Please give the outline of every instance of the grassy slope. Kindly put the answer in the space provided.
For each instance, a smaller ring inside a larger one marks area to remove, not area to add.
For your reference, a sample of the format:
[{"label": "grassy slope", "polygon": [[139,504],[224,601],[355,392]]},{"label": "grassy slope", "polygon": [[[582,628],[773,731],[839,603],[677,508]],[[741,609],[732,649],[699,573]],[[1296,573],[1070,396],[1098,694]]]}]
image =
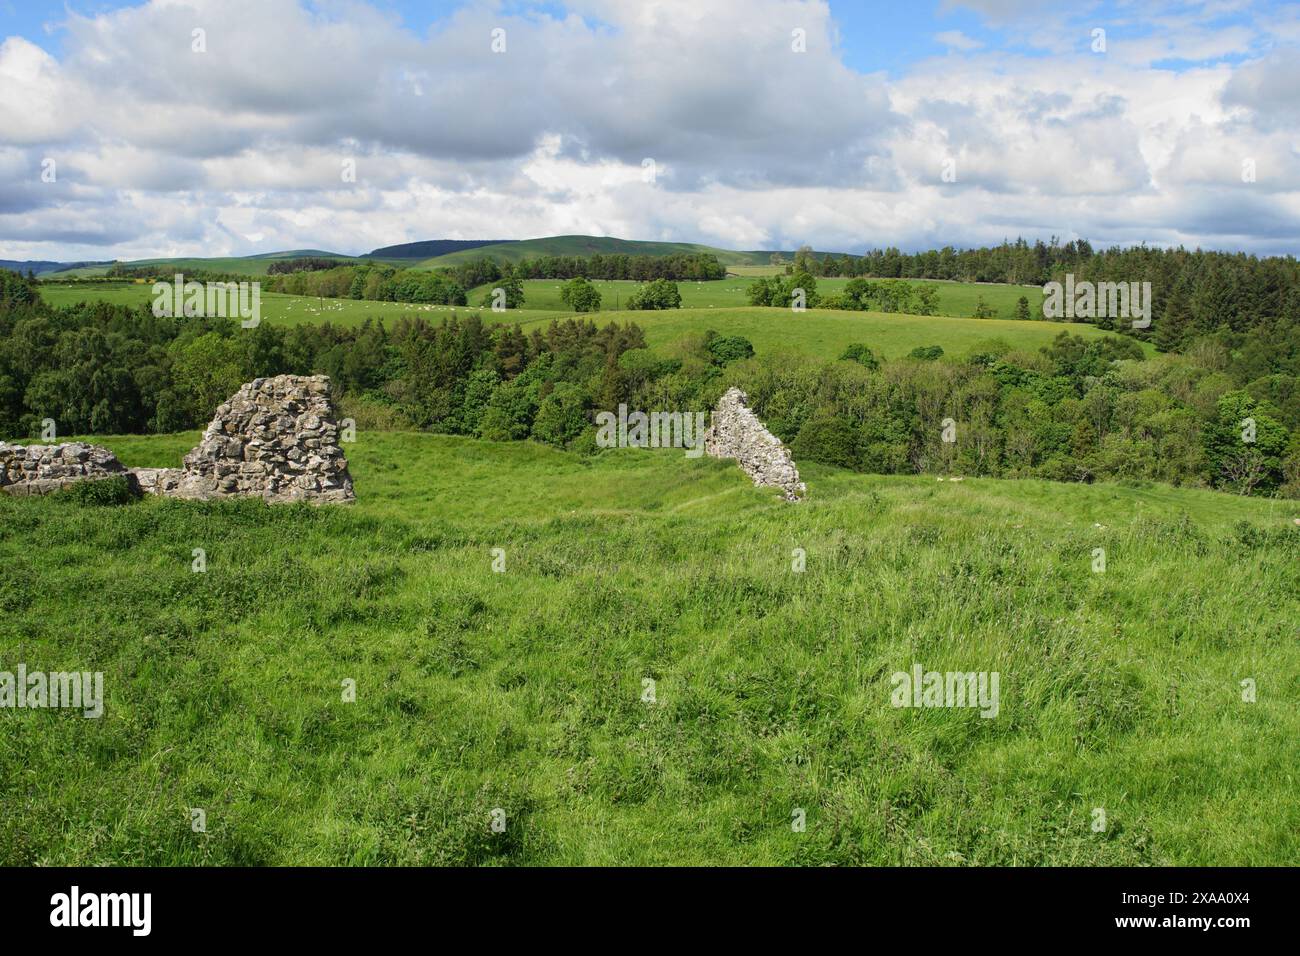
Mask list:
[{"label": "grassy slope", "polygon": [[[591,317],[599,323],[633,321],[645,328],[652,346],[671,343],[687,333],[713,329],[721,333],[747,336],[759,351],[789,348],[822,358],[836,358],[849,343],[864,342],[884,356],[897,357],[918,346],[938,344],[953,354],[962,354],[992,338],[1002,338],[1014,346],[1033,350],[1050,342],[1062,329],[1087,337],[1105,334],[1091,325],[1035,321],[994,320],[812,310],[797,317],[787,310],[749,307],[716,307],[711,302],[743,301],[741,279],[715,283],[681,283],[684,301],[696,308],[659,312],[603,312]],[[401,317],[421,315],[431,320],[478,309],[314,298],[264,293],[261,310],[265,321],[290,324],[329,322],[357,326],[369,318],[392,322]],[[54,306],[67,306],[93,297],[127,305],[142,305],[152,301],[149,285],[127,284],[110,287],[44,284],[40,294]],[[506,314],[506,320],[531,328],[571,314],[559,300],[554,281],[528,282],[527,308]],[[939,308],[964,316],[966,288],[944,285]],[[1019,287],[979,286],[987,301],[1019,294]],[[636,283],[603,283],[607,304],[614,302],[608,286],[618,286],[623,297]],[[483,290],[475,290],[470,302],[480,302]],[[483,309],[485,321],[501,318]]]},{"label": "grassy slope", "polygon": [[[360,501],[353,507],[316,509],[155,501],[109,509],[0,497],[0,666],[103,669],[108,709],[101,721],[46,711],[0,711],[0,863],[915,863],[1286,864],[1300,853],[1296,771],[1300,533],[1285,506],[1200,491],[860,476],[809,466],[810,500],[791,507],[754,488],[729,464],[666,452],[612,452],[592,462],[526,443],[502,445],[423,435],[371,434],[348,448]],[[891,708],[889,674],[918,661],[928,668],[999,671],[1002,714]],[[100,440],[132,465],[175,465],[198,434]],[[493,807],[507,811],[507,833],[493,836],[487,822]],[[208,833],[190,832],[188,808],[206,809]],[[1108,572],[1090,573],[1092,548],[1108,549]],[[1258,703],[1241,703],[1238,682],[1257,679]],[[190,573],[194,547],[207,549],[208,573]],[[1108,832],[1091,833],[1092,808],[1106,808]],[[506,573],[492,574],[490,548],[506,549]],[[657,705],[640,701],[645,677],[657,680]],[[357,702],[340,702],[342,679],[357,680]],[[790,571],[793,547],[807,550],[807,572]],[[793,808],[807,809],[807,832],[790,831]]]},{"label": "grassy slope", "polygon": [[[745,336],[759,353],[790,350],[825,359],[837,359],[849,343],[865,343],[879,356],[897,359],[918,346],[939,344],[950,354],[963,355],[997,337],[1021,349],[1034,350],[1047,344],[1063,330],[1089,338],[1107,334],[1090,325],[1037,321],[993,320],[825,310],[810,310],[797,316],[784,309],[746,308],[636,312],[600,312],[595,321],[636,322],[645,330],[648,343],[653,347],[672,343],[689,333],[712,329],[723,334]],[[521,322],[525,329],[547,324],[549,318]]]},{"label": "grassy slope", "polygon": [[[935,283],[939,289],[939,314],[960,317],[970,316],[981,298],[998,312],[999,318],[1011,319],[1015,314],[1016,300],[1023,295],[1028,298],[1032,308],[1042,302],[1041,290],[1036,287],[986,284]],[[42,296],[57,307],[93,298],[125,304],[146,303],[152,300],[150,284],[125,282],[108,285],[61,284],[52,278],[41,285]],[[711,282],[678,282],[684,308],[727,308],[747,305],[746,289],[753,279],[733,277]],[[560,298],[562,282],[558,280],[526,280],[524,284],[526,310],[565,313],[570,311]],[[595,285],[601,290],[603,308],[613,311],[640,287],[640,283],[629,281],[596,281]],[[841,290],[848,279],[818,279],[818,290],[828,294]],[[487,283],[468,292],[470,302],[477,306],[490,291],[493,285]],[[226,260],[241,263],[250,268],[258,264],[251,260]],[[263,293],[264,306],[274,294]],[[308,301],[309,297],[281,297]],[[266,259],[259,266],[264,276]],[[278,312],[269,317],[279,318]]]},{"label": "grassy slope", "polygon": [[[330,322],[336,325],[359,326],[367,319],[382,319],[390,323],[404,316],[421,316],[434,321],[453,312],[461,314],[480,310],[458,307],[306,297],[263,292],[261,297],[262,317],[265,321],[292,325]],[[63,307],[90,300],[101,300],[129,306],[149,305],[153,299],[150,285],[144,284],[83,285],[47,283],[41,286],[41,297],[55,307]],[[572,314],[570,310],[534,310],[527,313],[529,318],[537,320]]]},{"label": "grassy slope", "polygon": [[[125,261],[123,265],[136,266],[164,264],[182,274],[188,270],[196,270],[244,275],[252,277],[267,275],[270,264],[279,259],[302,257],[327,258],[338,260],[339,265],[363,261],[369,257],[355,257],[318,250],[294,250],[246,257],[216,257],[160,258]],[[93,266],[67,270],[48,277],[56,280],[58,276],[75,277],[88,277],[105,276],[111,266]],[[382,258],[370,260],[406,268],[411,264],[410,260]]]},{"label": "grassy slope", "polygon": [[[567,256],[586,256],[618,253],[642,256],[659,256],[682,252],[691,253],[713,253],[725,265],[760,268],[768,266],[771,253],[764,251],[735,251],[694,243],[629,240],[607,237],[567,235],[491,244],[420,260],[407,257],[350,256],[319,250],[290,250],[245,257],[200,257],[154,258],[127,261],[122,264],[133,266],[165,263],[182,271],[190,269],[215,271],[245,275],[264,275],[271,260],[304,256],[335,258],[343,262],[369,260],[382,262],[402,268],[433,268],[456,265],[486,256],[515,263],[521,259],[548,255]],[[59,274],[71,277],[103,276],[110,266],[94,266],[68,270]]]},{"label": "grassy slope", "polygon": [[[1017,299],[1023,296],[1030,300],[1031,314],[1041,316],[1042,291],[1040,287],[999,284],[972,284],[937,282],[939,314],[960,317],[971,317],[979,299],[998,311],[998,318],[1011,319],[1015,316]],[[684,308],[723,308],[743,306],[748,303],[747,290],[754,280],[750,277],[730,277],[718,281],[677,283]],[[563,310],[565,306],[560,297],[563,280],[527,280],[523,283],[526,307],[533,309]],[[615,312],[642,284],[625,280],[601,280],[593,283],[602,293],[602,308]],[[822,294],[839,293],[850,280],[842,278],[817,279],[817,291]],[[471,291],[469,301],[477,303],[491,290],[493,284],[486,284]],[[874,280],[885,282],[897,280]]]},{"label": "grassy slope", "polygon": [[734,251],[693,243],[634,240],[578,235],[548,237],[484,246],[469,250],[464,250],[428,259],[420,263],[420,268],[438,268],[456,265],[486,257],[511,262],[543,256],[582,256],[624,254],[638,256],[659,256],[680,253],[713,253],[722,264],[760,264],[767,261],[770,253]]}]

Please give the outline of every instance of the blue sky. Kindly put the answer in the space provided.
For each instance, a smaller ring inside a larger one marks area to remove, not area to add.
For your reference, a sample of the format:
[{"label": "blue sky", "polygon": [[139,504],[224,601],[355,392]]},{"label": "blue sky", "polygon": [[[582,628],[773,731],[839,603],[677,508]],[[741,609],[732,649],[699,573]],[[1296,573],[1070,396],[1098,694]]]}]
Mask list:
[{"label": "blue sky", "polygon": [[[844,63],[861,72],[884,71],[896,75],[918,60],[947,53],[951,49],[935,37],[953,30],[981,44],[985,50],[1008,50],[1040,56],[1052,55],[1050,50],[1026,47],[1024,33],[1016,29],[1016,19],[991,16],[979,8],[996,8],[999,4],[963,4],[938,0],[911,0],[907,2],[846,2],[835,0],[829,4],[839,32]],[[62,50],[61,33],[57,26],[68,10],[87,17],[138,4],[119,0],[0,0],[0,34],[21,36],[57,55]],[[1077,22],[1108,27],[1114,39],[1149,37],[1161,29],[1157,22],[1143,20],[1141,3],[1050,3],[1056,11],[1069,10]],[[405,28],[420,34],[467,4],[462,0],[375,0],[370,5],[398,17]],[[1219,29],[1251,25],[1259,15],[1295,16],[1296,4],[1266,2],[1248,5],[1222,4],[1200,17],[1204,25]],[[561,17],[569,14],[562,2],[529,3],[506,1],[497,5],[507,13]],[[1185,69],[1202,61],[1171,59],[1160,64],[1172,69]],[[317,2],[306,5],[327,12],[337,5]],[[1088,35],[1080,32],[1077,43],[1081,49],[1088,45]],[[1236,53],[1224,59],[1239,62],[1245,55]],[[1025,4],[1006,3],[999,6],[1014,8]]]},{"label": "blue sky", "polygon": [[[877,3],[800,0],[468,0],[462,2],[251,0],[0,2],[0,258],[86,258],[243,254],[306,246],[353,252],[407,240],[585,233],[703,242],[735,248],[814,247],[850,251],[889,245],[911,249],[993,243],[1018,236],[1296,253],[1300,239],[1300,4],[1249,0],[1039,3],[1035,0],[923,0]],[[195,56],[189,37],[203,28],[213,53]],[[489,51],[489,30],[506,29],[509,50]],[[806,31],[806,51],[792,49],[794,28]],[[340,164],[357,168],[356,180],[340,183]]]}]

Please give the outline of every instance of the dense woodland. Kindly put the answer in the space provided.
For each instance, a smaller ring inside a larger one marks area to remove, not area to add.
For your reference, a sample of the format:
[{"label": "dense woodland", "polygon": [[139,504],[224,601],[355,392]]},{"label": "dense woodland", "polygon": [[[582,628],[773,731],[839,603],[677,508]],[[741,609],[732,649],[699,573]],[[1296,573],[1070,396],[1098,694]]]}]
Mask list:
[{"label": "dense woodland", "polygon": [[[863,341],[831,363],[785,354],[754,355],[747,341],[703,331],[653,351],[637,326],[571,319],[525,334],[518,326],[489,324],[470,312],[433,324],[418,318],[353,327],[264,325],[245,331],[231,320],[156,318],[149,311],[99,303],[54,310],[41,301],[35,280],[0,272],[0,435],[35,435],[43,418],[54,418],[61,433],[172,432],[204,425],[215,407],[246,379],[285,372],[329,374],[339,390],[342,410],[363,428],[414,428],[502,440],[529,438],[594,454],[593,414],[623,402],[641,409],[706,410],[731,383],[743,387],[770,428],[792,445],[796,458],[878,473],[938,472],[1067,480],[1154,480],[1300,498],[1300,289],[1293,260],[1147,250],[1078,255],[1077,277],[1133,280],[1130,266],[1159,288],[1172,275],[1175,288],[1162,294],[1172,330],[1164,329],[1159,306],[1149,335],[1166,353],[1145,360],[1133,339],[1117,336],[1091,341],[1064,332],[1050,348],[1029,352],[993,338],[969,354],[947,356],[939,346],[887,357]],[[276,282],[347,274],[349,286],[393,281],[397,270],[356,266],[277,277]],[[872,303],[890,283],[863,282],[845,296]],[[945,418],[955,420],[956,442],[942,440]],[[1242,421],[1253,419],[1255,442],[1242,441]],[[451,279],[419,272],[421,282]],[[670,300],[671,282],[654,284]]]},{"label": "dense woodland", "polygon": [[[1223,329],[1235,333],[1272,326],[1277,335],[1266,335],[1268,349],[1282,351],[1284,361],[1293,361],[1300,342],[1296,329],[1296,298],[1300,293],[1300,264],[1292,257],[1258,257],[1242,254],[1136,247],[1094,251],[1086,240],[1062,244],[1018,241],[995,247],[957,250],[950,247],[912,254],[892,249],[876,250],[859,257],[817,257],[802,249],[786,267],[788,273],[806,273],[812,276],[837,276],[943,280],[1041,285],[1072,274],[1077,282],[1150,282],[1153,295],[1152,326],[1147,334],[1162,350],[1174,351],[1202,336]],[[1111,321],[1100,319],[1097,324],[1108,329]]]}]

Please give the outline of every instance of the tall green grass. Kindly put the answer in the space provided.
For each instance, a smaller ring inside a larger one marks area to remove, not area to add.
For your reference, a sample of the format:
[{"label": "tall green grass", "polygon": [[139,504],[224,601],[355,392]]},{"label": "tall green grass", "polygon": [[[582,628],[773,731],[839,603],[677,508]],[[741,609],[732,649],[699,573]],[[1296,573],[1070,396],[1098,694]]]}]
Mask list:
[{"label": "tall green grass", "polygon": [[[0,668],[103,670],[107,713],[97,721],[66,712],[0,710],[0,864],[63,864],[1286,864],[1296,860],[1300,537],[1290,505],[1185,489],[865,476],[808,466],[808,500],[785,505],[729,464],[668,451],[618,451],[587,459],[535,446],[386,432],[348,446],[359,501],[351,507],[269,507],[255,501],[94,506],[60,498],[0,500]],[[928,670],[999,671],[1002,712],[990,720],[970,710],[892,708],[889,675],[919,662]],[[130,465],[176,465],[196,435],[99,439]],[[207,832],[192,832],[190,809],[206,810]],[[1092,573],[1092,550],[1107,550],[1106,573]],[[1243,678],[1257,681],[1257,702],[1241,701]],[[192,573],[193,549],[206,551],[207,573]],[[341,700],[344,679],[356,680],[356,702]],[[792,571],[793,549],[806,551],[806,571]],[[496,808],[506,812],[504,834],[489,827]],[[493,548],[504,549],[505,573],[493,572]],[[806,810],[806,831],[791,830],[795,809]],[[1095,807],[1109,825],[1092,832]]]}]

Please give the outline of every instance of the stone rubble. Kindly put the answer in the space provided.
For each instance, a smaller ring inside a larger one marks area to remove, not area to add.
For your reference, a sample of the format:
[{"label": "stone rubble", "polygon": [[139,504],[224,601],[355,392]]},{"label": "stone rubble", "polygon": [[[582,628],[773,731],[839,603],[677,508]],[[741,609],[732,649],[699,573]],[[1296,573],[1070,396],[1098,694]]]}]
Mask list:
[{"label": "stone rubble", "polygon": [[0,491],[17,496],[43,494],[58,490],[79,481],[128,474],[127,470],[109,449],[81,442],[74,442],[52,445],[19,445],[0,442]]},{"label": "stone rubble", "polygon": [[109,449],[78,442],[47,446],[0,445],[0,491],[15,495],[44,494],[83,480],[120,475],[129,476],[142,492],[170,497],[202,500],[232,496],[256,496],[273,503],[303,501],[318,503],[352,502],[355,496],[330,397],[329,377],[284,375],[250,381],[218,408],[199,445],[184,457],[184,468],[125,468]]},{"label": "stone rubble", "polygon": [[796,502],[807,492],[789,451],[777,437],[771,434],[748,406],[747,394],[733,386],[722,396],[713,415],[712,423],[705,434],[705,452],[714,458],[734,458],[756,486],[775,487],[782,491],[783,499]]},{"label": "stone rubble", "polygon": [[171,495],[175,490],[184,473],[183,469],[175,468],[132,468],[131,473],[135,478],[140,491],[148,494]]},{"label": "stone rubble", "polygon": [[199,445],[185,456],[183,469],[138,469],[134,472],[142,490],[171,497],[205,499],[232,496],[258,496],[269,502],[341,503],[356,500],[332,405],[329,379],[325,376],[281,375],[245,383],[235,395],[218,407]]}]

